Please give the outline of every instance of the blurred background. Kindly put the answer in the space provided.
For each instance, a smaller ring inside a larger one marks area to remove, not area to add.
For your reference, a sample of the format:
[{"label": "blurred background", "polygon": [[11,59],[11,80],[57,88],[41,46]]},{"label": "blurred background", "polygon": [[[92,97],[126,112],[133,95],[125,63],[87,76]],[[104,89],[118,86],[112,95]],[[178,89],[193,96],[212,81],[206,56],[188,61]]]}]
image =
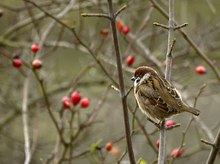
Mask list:
[{"label": "blurred background", "polygon": [[[80,13],[108,13],[108,7],[107,0],[38,0],[33,3],[21,0],[1,0],[0,5],[0,134],[0,163],[5,164],[23,163],[25,159],[24,144],[24,124],[22,120],[22,106],[24,102],[24,88],[26,79],[29,79],[27,107],[28,111],[28,122],[32,154],[31,163],[58,163],[51,154],[58,158],[66,148],[60,141],[58,133],[48,112],[40,83],[42,79],[49,101],[51,110],[59,126],[63,128],[62,134],[67,141],[70,136],[76,136],[68,152],[59,162],[64,163],[118,163],[129,163],[126,151],[126,144],[124,133],[123,113],[119,94],[111,86],[117,86],[118,80],[114,48],[110,23],[107,19],[95,17],[82,17]],[[169,119],[182,125],[167,132],[167,163],[173,160],[174,163],[205,163],[211,148],[199,140],[204,139],[212,142],[220,126],[219,117],[220,113],[219,109],[220,89],[219,81],[214,72],[180,33],[176,29],[175,34],[176,42],[173,52],[173,61],[172,82],[180,91],[188,104],[193,105],[198,96],[196,107],[202,111],[198,119],[193,119],[183,141],[183,152],[182,156],[174,160],[170,156],[171,151],[182,144],[183,133],[192,117],[187,112]],[[141,0],[113,0],[115,11],[126,4],[127,8],[118,16],[117,23],[118,35],[123,63],[124,79],[127,91],[131,88],[132,84],[131,78],[136,67],[143,65],[153,66],[162,76],[165,70],[165,59],[167,44],[167,31],[152,24],[156,22],[167,25],[168,21],[160,11],[152,5],[151,1]],[[179,24],[188,23],[183,29],[201,51],[212,61],[214,66],[220,68],[220,57],[219,53],[220,47],[220,0],[180,0],[175,2],[175,19]],[[147,121],[145,117],[137,107],[133,94],[133,89],[128,96],[129,115],[132,132],[132,140],[136,160],[142,159],[146,163],[155,163],[157,158],[157,149],[156,142],[159,138],[159,134],[154,125]],[[81,104],[71,105],[70,109],[65,109],[62,100],[67,95],[72,100],[71,94],[73,91],[78,91],[82,98],[89,98],[89,105],[85,107]],[[156,4],[168,12],[168,0],[158,0]],[[39,69],[32,68],[34,59],[39,59],[43,66]],[[105,147],[108,142],[113,143],[113,150],[109,151]],[[18,58],[22,63],[21,67],[11,64]],[[35,44],[39,46],[39,51],[35,52],[31,46]],[[216,163],[220,163],[220,153],[216,158]],[[74,28],[76,35],[69,29]],[[206,88],[200,88],[206,84]],[[39,79],[36,78],[36,71]]]}]

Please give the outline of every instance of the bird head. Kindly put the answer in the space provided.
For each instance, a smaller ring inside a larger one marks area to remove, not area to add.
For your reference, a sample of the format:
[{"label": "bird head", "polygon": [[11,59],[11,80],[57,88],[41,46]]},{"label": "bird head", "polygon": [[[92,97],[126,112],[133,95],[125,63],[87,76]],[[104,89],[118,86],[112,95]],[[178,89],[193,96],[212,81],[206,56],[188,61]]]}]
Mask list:
[{"label": "bird head", "polygon": [[136,87],[142,84],[143,82],[148,80],[150,76],[154,76],[157,75],[157,72],[153,69],[149,67],[145,66],[140,66],[142,67],[138,67],[135,71],[134,75],[131,79],[133,82],[134,80],[134,87]]}]

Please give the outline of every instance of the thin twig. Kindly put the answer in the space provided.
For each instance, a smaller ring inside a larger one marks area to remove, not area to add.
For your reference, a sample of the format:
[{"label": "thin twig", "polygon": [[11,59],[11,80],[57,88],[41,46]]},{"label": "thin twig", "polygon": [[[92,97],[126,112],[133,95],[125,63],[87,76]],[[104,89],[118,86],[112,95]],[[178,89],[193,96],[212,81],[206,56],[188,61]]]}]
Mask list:
[{"label": "thin twig", "polygon": [[[174,0],[169,0],[169,21],[168,38],[167,52],[166,57],[166,66],[165,79],[169,81],[170,81],[171,77],[172,65],[172,45],[174,45],[174,25]],[[166,147],[166,120],[162,121],[160,132],[160,143],[158,159],[158,164],[164,164],[165,160],[166,151],[165,153]]]},{"label": "thin twig", "polygon": [[118,164],[120,164],[122,160],[125,156],[127,153],[127,149],[126,149],[118,160],[117,163]]},{"label": "thin twig", "polygon": [[205,124],[200,118],[201,117],[194,116],[193,117],[197,123],[198,123],[200,128],[205,132],[210,141],[213,141],[214,139],[214,137],[210,128],[210,127]]},{"label": "thin twig", "polygon": [[197,107],[196,106],[198,99],[204,90],[207,85],[205,82],[200,88],[198,94],[196,95],[193,107]]},{"label": "thin twig", "polygon": [[204,139],[200,139],[200,141],[210,146],[214,146],[214,144]]},{"label": "thin twig", "polygon": [[126,9],[127,5],[123,5],[119,10],[115,12],[115,17],[117,17],[120,13]]},{"label": "thin twig", "polygon": [[128,151],[130,162],[131,164],[135,164],[135,160],[133,151],[131,139],[131,135],[129,121],[128,110],[127,103],[127,99],[125,91],[123,75],[122,67],[122,63],[121,58],[119,45],[117,33],[116,24],[116,18],[114,13],[113,8],[112,0],[108,0],[109,10],[111,18],[111,22],[113,37],[115,50],[117,67],[118,72],[119,82],[120,93],[123,110],[124,122],[126,137]]},{"label": "thin twig", "polygon": [[[52,20],[44,31],[40,39],[40,42],[39,47],[43,47],[49,35],[57,22],[56,20]],[[69,12],[70,12],[75,2],[74,0],[71,0],[67,6],[59,13],[54,17],[58,18],[56,19],[61,18]],[[38,52],[38,56],[40,53],[42,51]],[[62,26],[63,29],[66,26]],[[41,56],[41,57],[45,56],[45,54]]]},{"label": "thin twig", "polygon": [[220,130],[219,128],[218,134],[217,134],[214,142],[212,146],[212,149],[211,150],[208,158],[206,164],[213,164],[217,155],[218,152],[220,148]]},{"label": "thin twig", "polygon": [[189,24],[187,23],[183,23],[185,24],[175,26],[175,30],[177,30],[187,26]]},{"label": "thin twig", "polygon": [[169,53],[168,51],[168,56],[170,56],[173,50],[174,46],[176,42],[176,39],[173,39],[172,44],[171,42]]},{"label": "thin twig", "polygon": [[61,142],[65,145],[66,143],[61,133],[60,132],[59,126],[57,121],[56,120],[56,119],[51,110],[51,108],[48,96],[46,92],[46,90],[44,86],[43,80],[41,79],[40,78],[37,71],[35,70],[33,70],[33,72],[36,78],[40,85],[41,89],[42,90],[44,99],[46,104],[46,108],[49,114],[49,115],[51,118],[60,137],[61,138]]},{"label": "thin twig", "polygon": [[[198,123],[200,128],[205,132],[210,141],[213,141],[214,139],[214,137],[210,128],[211,127],[209,127],[200,119],[201,118],[193,115],[192,118],[193,119]],[[206,84],[203,84],[200,88],[200,89],[196,97],[195,96],[194,107],[195,107],[199,97],[202,93],[204,90],[206,86]]]},{"label": "thin twig", "polygon": [[154,22],[153,25],[160,27],[164,29],[169,30],[169,26],[163,24],[157,23],[159,22]]},{"label": "thin twig", "polygon": [[23,128],[24,135],[24,139],[25,147],[24,145],[25,151],[25,159],[24,164],[29,164],[31,161],[31,155],[32,157],[30,142],[29,126],[28,123],[28,101],[29,85],[29,81],[30,81],[29,77],[26,77],[24,84],[23,97],[22,112]]},{"label": "thin twig", "polygon": [[37,36],[38,38],[40,33],[39,31],[38,26],[38,25],[35,19],[34,20],[34,15],[32,11],[31,12],[31,8],[28,6],[27,2],[25,2],[25,6],[28,12],[29,16],[30,17],[33,24],[33,29],[35,29]]},{"label": "thin twig", "polygon": [[[10,37],[15,31],[18,32],[18,30],[19,30],[28,25],[32,23],[32,19],[30,18],[26,18],[28,19],[25,19],[19,22],[13,26],[9,28],[6,32],[2,34],[2,38],[4,38],[5,39]],[[38,13],[40,14],[35,14],[37,15],[32,18],[36,20],[38,21],[44,18],[45,16],[45,14],[43,13]],[[56,13],[60,10],[58,9],[54,9],[47,12],[50,12],[52,14]]]},{"label": "thin twig", "polygon": [[207,3],[211,11],[215,14],[216,14],[216,10],[213,4],[211,4],[213,3],[209,1],[211,0],[206,0]]},{"label": "thin twig", "polygon": [[101,17],[106,18],[110,20],[111,20],[111,16],[110,18],[109,15],[101,13],[82,13],[81,16],[86,17]]}]

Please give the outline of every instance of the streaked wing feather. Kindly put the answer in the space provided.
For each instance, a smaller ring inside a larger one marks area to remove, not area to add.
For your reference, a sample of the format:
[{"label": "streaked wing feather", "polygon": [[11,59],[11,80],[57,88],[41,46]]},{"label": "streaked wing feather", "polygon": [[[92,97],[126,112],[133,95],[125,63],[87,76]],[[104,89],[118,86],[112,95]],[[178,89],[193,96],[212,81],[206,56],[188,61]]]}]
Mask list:
[{"label": "streaked wing feather", "polygon": [[178,106],[182,106],[182,99],[180,94],[172,84],[165,79],[163,77],[162,81],[164,89],[165,87],[166,89],[169,94],[170,95],[174,98],[176,103]]},{"label": "streaked wing feather", "polygon": [[146,98],[148,101],[148,106],[150,103],[153,107],[163,110],[163,112],[169,112],[169,110],[168,106],[164,100],[162,99],[157,91],[152,89],[146,89],[150,87],[145,86],[143,86],[147,84],[143,84],[138,87],[142,87],[139,90],[141,96]]}]

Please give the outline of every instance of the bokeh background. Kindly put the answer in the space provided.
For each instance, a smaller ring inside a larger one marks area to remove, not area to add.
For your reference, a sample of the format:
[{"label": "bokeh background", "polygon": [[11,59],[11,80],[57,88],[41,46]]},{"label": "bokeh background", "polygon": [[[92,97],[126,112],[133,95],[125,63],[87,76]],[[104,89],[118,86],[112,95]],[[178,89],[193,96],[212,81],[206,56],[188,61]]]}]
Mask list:
[{"label": "bokeh background", "polygon": [[[19,56],[27,65],[31,65],[34,55],[30,48],[32,44],[37,43],[42,46],[36,56],[43,61],[43,66],[38,72],[44,82],[53,113],[59,122],[59,112],[62,108],[62,98],[75,90],[79,91],[83,97],[90,97],[91,105],[85,109],[78,107],[70,109],[79,111],[81,119],[85,120],[92,113],[98,110],[92,124],[82,131],[73,144],[73,156],[88,151],[85,155],[73,158],[72,163],[116,163],[119,157],[106,151],[104,147],[107,142],[113,142],[118,149],[120,157],[126,149],[126,143],[124,137],[123,113],[119,94],[109,86],[113,84],[100,68],[89,52],[79,43],[74,35],[63,26],[57,23],[53,24],[53,20],[31,4],[20,0],[0,0],[0,11],[2,15],[0,19],[0,140],[0,163],[5,164],[23,163],[25,158],[22,116],[23,87],[25,79],[24,74],[28,74],[30,69],[24,66],[18,69],[14,68],[11,63],[14,56]],[[219,117],[220,113],[219,109],[220,89],[219,82],[212,70],[196,53],[179,32],[175,31],[176,44],[173,51],[174,61],[172,76],[172,82],[181,92],[188,103],[192,106],[201,87],[205,82],[206,86],[198,99],[196,107],[201,110],[200,121],[193,121],[186,135],[183,156],[175,160],[174,163],[205,163],[211,147],[200,142],[201,138],[209,140],[210,136],[215,137],[220,125]],[[140,0],[114,0],[114,8],[119,9],[123,4],[129,5],[117,18],[131,30],[128,34],[118,31],[121,53],[123,61],[124,79],[127,91],[132,85],[130,79],[135,68],[142,65],[147,65],[153,67],[162,75],[165,70],[164,63],[167,45],[167,31],[153,25],[154,22],[167,24],[167,19],[153,7],[150,1]],[[107,0],[79,0],[74,1],[71,9],[67,13],[62,15],[65,9],[71,2],[67,0],[51,0],[47,1],[37,0],[35,3],[68,26],[74,27],[79,37],[94,53],[96,57],[102,64],[112,78],[118,82],[112,35],[109,21],[103,18],[96,18],[82,17],[80,13],[108,13]],[[219,53],[220,43],[220,0],[180,0],[175,2],[175,20],[181,24],[189,23],[184,29],[200,49],[212,60],[216,67],[220,68],[220,57]],[[53,123],[48,115],[40,86],[33,73],[29,73],[30,80],[28,106],[31,143],[35,143],[31,163],[43,163],[53,151],[56,144],[57,132]],[[131,112],[129,116],[133,132],[132,139],[136,160],[142,158],[148,163],[154,163],[157,155],[149,144],[144,134]],[[190,114],[186,113],[170,118],[182,126],[167,131],[167,159],[170,160],[170,152],[175,148],[180,146],[182,138],[182,133],[191,117]],[[154,145],[159,137],[159,132],[155,132],[155,126],[148,122],[138,109],[134,115],[141,121]],[[132,90],[128,97],[128,104],[131,111],[135,111],[136,105]],[[157,0],[158,4],[168,12],[168,0]],[[196,72],[196,67],[200,65],[206,67],[206,73],[201,75]],[[128,66],[126,61],[129,55],[135,57],[135,61],[132,65]],[[70,111],[65,110],[64,124],[68,124]],[[98,143],[101,151],[91,150],[92,145]],[[126,154],[120,163],[130,163]],[[209,135],[201,127],[201,121],[208,129]],[[108,28],[108,35],[104,35],[99,32]],[[67,136],[73,130],[66,128]],[[215,162],[220,163],[219,153]],[[150,60],[149,56],[153,56],[154,60]],[[77,120],[72,121],[77,125]],[[48,35],[45,36],[48,29]],[[98,106],[101,101],[101,107]]]}]

